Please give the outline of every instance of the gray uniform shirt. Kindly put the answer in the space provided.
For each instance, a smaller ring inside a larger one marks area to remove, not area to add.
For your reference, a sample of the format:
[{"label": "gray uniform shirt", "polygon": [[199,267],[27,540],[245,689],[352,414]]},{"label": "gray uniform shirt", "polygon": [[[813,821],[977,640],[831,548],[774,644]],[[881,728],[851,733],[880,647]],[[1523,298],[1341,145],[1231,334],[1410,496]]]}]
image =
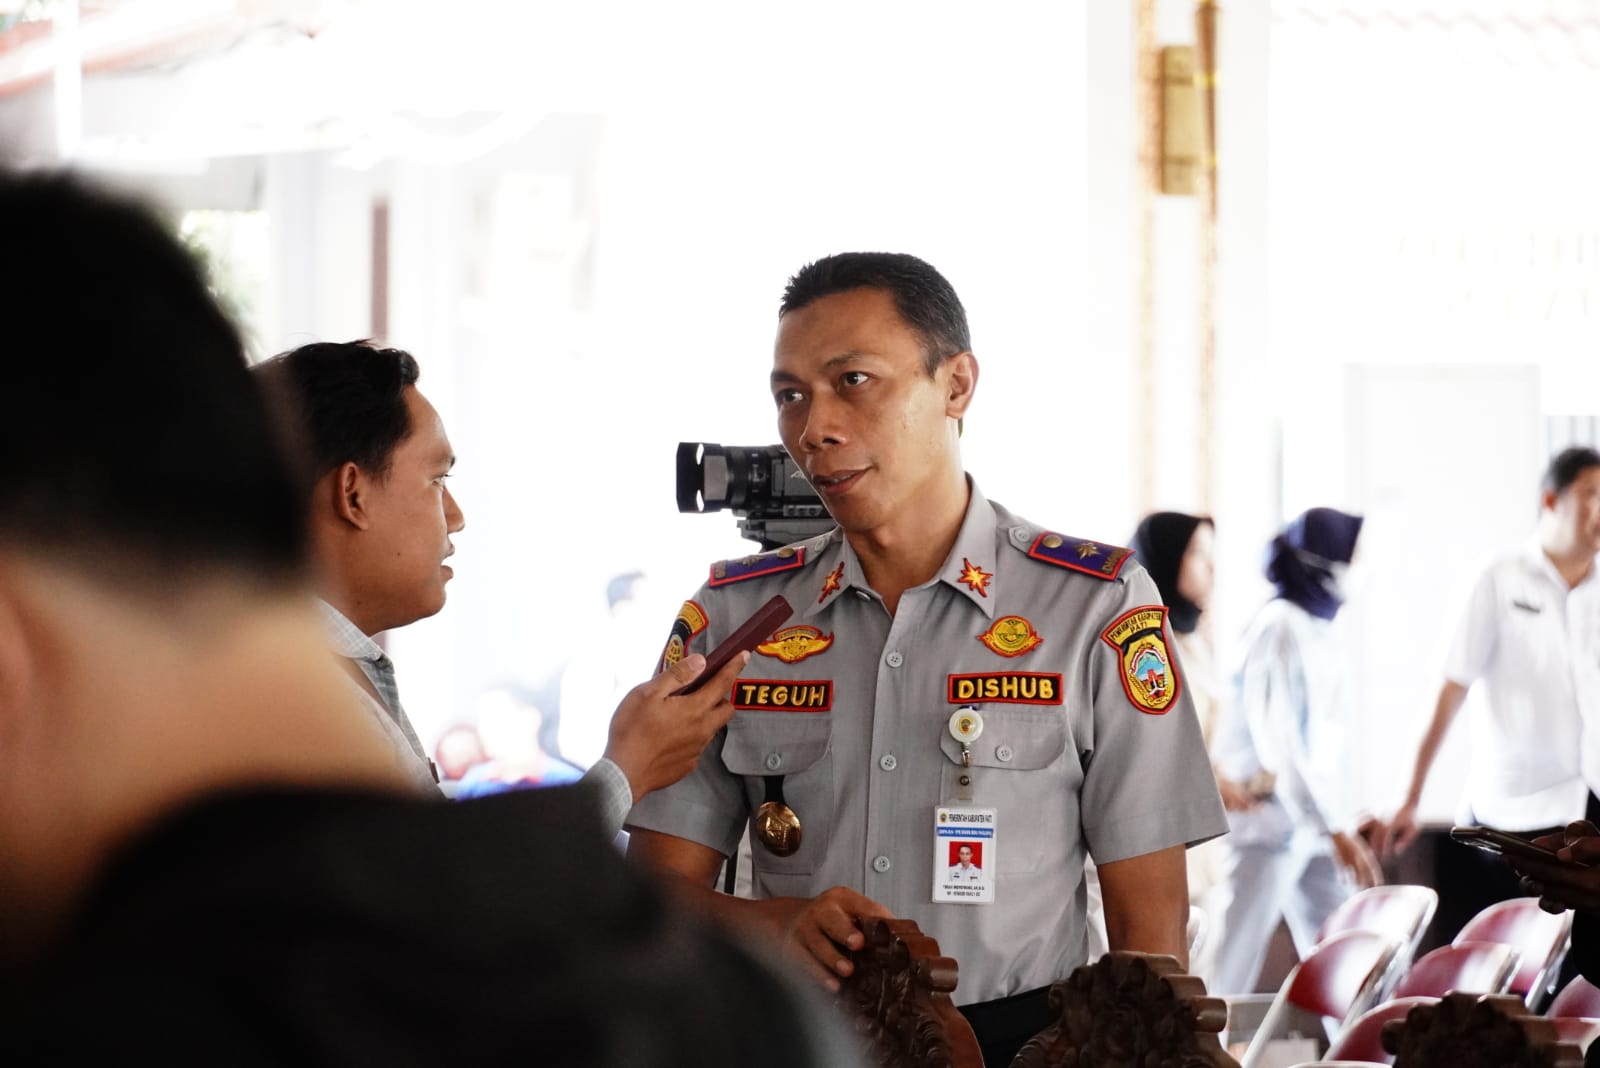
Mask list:
[{"label": "gray uniform shirt", "polygon": [[[839,530],[750,562],[725,562],[680,614],[666,658],[710,650],[774,593],[783,593],[796,614],[752,659],[733,689],[737,714],[686,779],[640,801],[627,825],[690,839],[730,855],[773,775],[804,825],[800,849],[786,858],[752,844],[756,897],[811,897],[837,884],[851,887],[920,925],[961,968],[955,1002],[968,1005],[1033,989],[1065,977],[1086,958],[1084,855],[1103,864],[1213,837],[1228,829],[1197,720],[1170,652],[1154,583],[1121,549],[1055,536],[991,503],[971,484],[971,502],[957,541],[936,579],[904,593],[892,618]],[[934,809],[963,793],[961,747],[949,732],[950,716],[961,706],[977,707],[985,725],[970,747],[971,805],[996,809],[999,825],[994,904],[933,904]],[[1158,606],[1155,635],[1133,622],[1112,626],[1144,606]]]}]

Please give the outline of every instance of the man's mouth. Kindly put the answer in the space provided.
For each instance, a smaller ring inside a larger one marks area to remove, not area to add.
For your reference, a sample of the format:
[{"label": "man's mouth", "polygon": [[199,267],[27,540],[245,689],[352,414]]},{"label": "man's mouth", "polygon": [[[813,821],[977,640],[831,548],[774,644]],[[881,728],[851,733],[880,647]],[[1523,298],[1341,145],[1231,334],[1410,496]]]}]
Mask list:
[{"label": "man's mouth", "polygon": [[810,479],[815,489],[824,497],[835,496],[847,492],[865,472],[861,470],[830,473],[826,475],[812,474]]}]

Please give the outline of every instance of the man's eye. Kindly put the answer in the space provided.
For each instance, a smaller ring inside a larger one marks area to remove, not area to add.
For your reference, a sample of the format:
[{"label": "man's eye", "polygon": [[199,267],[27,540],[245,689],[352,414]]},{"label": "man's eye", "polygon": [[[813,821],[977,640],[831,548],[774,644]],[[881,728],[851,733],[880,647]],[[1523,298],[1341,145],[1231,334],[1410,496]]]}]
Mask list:
[{"label": "man's eye", "polygon": [[780,408],[796,402],[801,398],[800,391],[793,389],[779,390],[774,395],[776,403]]},{"label": "man's eye", "polygon": [[841,375],[840,381],[847,386],[854,386],[862,384],[869,380],[870,376],[867,373],[859,371],[848,371]]}]

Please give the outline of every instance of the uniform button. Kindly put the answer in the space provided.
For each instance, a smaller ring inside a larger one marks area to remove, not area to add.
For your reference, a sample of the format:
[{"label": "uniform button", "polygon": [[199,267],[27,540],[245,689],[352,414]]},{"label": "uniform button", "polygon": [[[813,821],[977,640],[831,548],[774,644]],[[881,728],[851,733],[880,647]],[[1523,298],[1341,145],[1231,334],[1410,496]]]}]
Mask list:
[{"label": "uniform button", "polygon": [[872,865],[873,869],[878,873],[885,873],[890,870],[892,865],[890,859],[886,856],[880,855],[873,860]]},{"label": "uniform button", "polygon": [[885,754],[880,759],[880,766],[883,771],[893,771],[897,766],[897,758],[892,754]]},{"label": "uniform button", "polygon": [[856,590],[855,592],[858,599],[865,601],[870,599],[870,595],[864,590]]},{"label": "uniform button", "polygon": [[888,666],[896,668],[902,665],[904,661],[904,656],[898,651],[891,651],[886,658]]},{"label": "uniform button", "polygon": [[997,759],[1003,762],[1008,762],[1013,759],[1014,754],[1013,749],[1007,745],[1002,745],[996,748],[996,755]]},{"label": "uniform button", "polygon": [[765,765],[768,770],[776,770],[781,767],[783,760],[781,754],[777,753],[770,753],[765,760]]}]

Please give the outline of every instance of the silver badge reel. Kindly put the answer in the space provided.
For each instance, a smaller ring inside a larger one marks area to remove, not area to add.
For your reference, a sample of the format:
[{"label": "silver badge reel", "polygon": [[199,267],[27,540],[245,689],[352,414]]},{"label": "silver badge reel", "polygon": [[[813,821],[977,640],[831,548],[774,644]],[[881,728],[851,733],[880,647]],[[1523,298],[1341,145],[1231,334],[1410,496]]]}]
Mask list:
[{"label": "silver badge reel", "polygon": [[957,799],[963,802],[970,802],[973,798],[973,783],[974,777],[971,762],[971,743],[981,736],[984,726],[983,718],[977,707],[964,706],[952,712],[948,725],[949,733],[961,747],[961,757],[962,771],[958,779]]}]

